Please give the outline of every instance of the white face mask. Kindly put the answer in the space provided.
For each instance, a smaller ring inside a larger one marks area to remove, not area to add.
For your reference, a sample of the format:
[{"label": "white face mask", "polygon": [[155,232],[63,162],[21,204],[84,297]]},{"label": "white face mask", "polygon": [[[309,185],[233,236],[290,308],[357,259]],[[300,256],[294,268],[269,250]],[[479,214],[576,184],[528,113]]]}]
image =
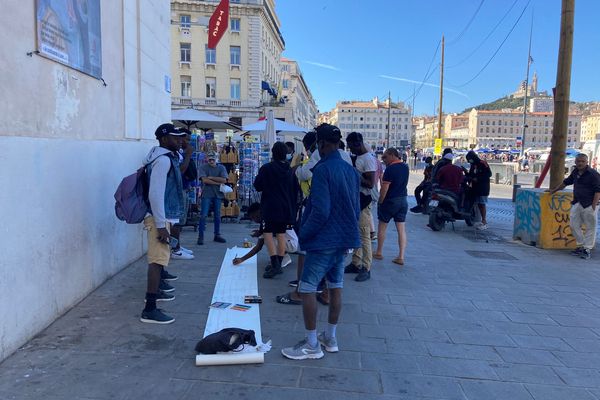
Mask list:
[{"label": "white face mask", "polygon": [[286,160],[288,161],[292,160],[292,154],[287,154],[286,156]]}]

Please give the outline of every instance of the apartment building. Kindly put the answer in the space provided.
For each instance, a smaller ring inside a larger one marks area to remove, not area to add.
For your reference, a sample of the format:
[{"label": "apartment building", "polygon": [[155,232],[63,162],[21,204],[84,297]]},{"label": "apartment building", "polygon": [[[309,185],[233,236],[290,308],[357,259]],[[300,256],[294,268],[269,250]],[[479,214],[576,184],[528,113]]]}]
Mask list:
[{"label": "apartment building", "polygon": [[264,107],[278,104],[278,89],[281,76],[281,54],[286,46],[280,30],[280,22],[275,12],[275,0],[231,0],[230,5],[230,15],[228,29],[215,49],[208,49],[208,26],[209,20],[220,0],[171,0],[171,42],[172,104],[173,109],[192,107],[227,118],[238,125],[254,122],[264,113]]},{"label": "apartment building", "polygon": [[281,78],[279,107],[273,109],[275,117],[304,128],[311,129],[315,127],[317,120],[317,116],[318,110],[314,99],[303,76],[297,61],[285,58],[281,58],[281,65],[282,73]]},{"label": "apartment building", "polygon": [[366,143],[374,147],[385,147],[387,139],[389,133],[389,143],[391,147],[409,146],[412,134],[411,110],[402,103],[389,103],[388,100],[382,102],[376,97],[371,101],[341,101],[337,103],[335,108],[329,112],[329,122],[339,127],[344,136],[353,131],[362,133]]}]

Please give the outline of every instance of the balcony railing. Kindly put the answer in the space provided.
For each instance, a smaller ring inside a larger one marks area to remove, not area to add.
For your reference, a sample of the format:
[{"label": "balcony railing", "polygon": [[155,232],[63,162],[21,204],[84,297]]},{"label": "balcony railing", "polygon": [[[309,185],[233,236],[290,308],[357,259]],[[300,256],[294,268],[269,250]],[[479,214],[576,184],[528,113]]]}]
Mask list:
[{"label": "balcony railing", "polygon": [[180,97],[171,97],[171,104],[177,106],[184,106],[188,107],[193,106],[222,107],[245,108],[257,108],[261,105],[258,101],[254,101],[233,99],[226,99],[204,98]]}]

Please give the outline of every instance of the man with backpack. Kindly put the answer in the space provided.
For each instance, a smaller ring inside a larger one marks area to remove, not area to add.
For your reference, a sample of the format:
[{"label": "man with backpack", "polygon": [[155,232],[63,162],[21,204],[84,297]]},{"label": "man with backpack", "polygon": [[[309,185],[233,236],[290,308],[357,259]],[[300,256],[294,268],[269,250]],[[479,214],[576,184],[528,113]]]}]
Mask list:
[{"label": "man with backpack", "polygon": [[[158,301],[170,301],[175,297],[159,289],[162,283],[164,287],[164,269],[168,266],[171,254],[171,244],[170,229],[183,215],[183,189],[178,152],[181,147],[181,141],[186,132],[177,129],[171,124],[161,124],[154,133],[160,145],[152,148],[144,160],[144,164],[148,178],[148,193],[149,211],[143,221],[148,234],[148,275],[146,299],[146,304],[141,316],[141,321],[146,323],[167,324],[174,322],[174,318],[165,314],[155,306]],[[167,290],[174,290],[167,285]]]}]

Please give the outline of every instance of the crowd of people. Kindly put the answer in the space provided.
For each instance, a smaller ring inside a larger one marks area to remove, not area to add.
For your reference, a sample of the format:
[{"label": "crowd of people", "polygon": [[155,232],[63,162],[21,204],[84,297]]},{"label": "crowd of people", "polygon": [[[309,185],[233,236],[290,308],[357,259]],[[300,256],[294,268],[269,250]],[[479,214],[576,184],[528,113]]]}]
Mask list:
[{"label": "crowd of people", "polygon": [[[365,282],[371,278],[373,259],[382,260],[388,224],[393,220],[398,234],[398,254],[390,261],[404,266],[407,241],[405,223],[408,210],[407,189],[410,171],[400,152],[394,148],[387,148],[382,156],[383,165],[368,149],[361,134],[353,131],[345,137],[348,151],[337,126],[322,124],[303,137],[304,152],[296,154],[294,144],[277,142],[271,148],[272,160],[260,168],[253,185],[260,194],[260,203],[251,204],[247,211],[248,218],[261,225],[254,235],[259,238],[257,245],[247,253],[232,261],[239,264],[255,255],[266,245],[270,260],[262,276],[266,279],[275,279],[291,261],[288,252],[298,253],[297,278],[287,284],[295,289],[277,297],[276,301],[281,304],[302,305],[307,336],[294,346],[284,348],[281,354],[290,359],[322,358],[322,345],[328,353],[338,351],[336,331],[342,307],[341,296],[345,274],[355,274],[355,282]],[[156,129],[156,135],[159,145],[151,149],[144,161],[149,178],[148,199],[150,210],[143,221],[148,234],[148,274],[145,304],[141,317],[143,323],[171,324],[175,319],[157,308],[157,302],[174,300],[173,287],[168,283],[178,279],[166,270],[171,258],[193,258],[193,252],[181,246],[178,239],[188,208],[184,191],[189,182],[199,177],[203,183],[198,244],[203,244],[208,211],[212,204],[215,212],[214,242],[226,243],[220,232],[219,215],[222,194],[218,188],[227,181],[226,171],[216,161],[216,154],[208,154],[208,163],[197,170],[190,158],[189,131],[164,123]],[[417,204],[411,211],[427,213],[432,191],[437,188],[460,195],[465,188],[482,217],[477,229],[487,229],[486,205],[490,191],[491,171],[486,161],[473,151],[466,153],[469,169],[454,164],[455,156],[448,147],[434,165],[431,156],[425,159],[424,178],[414,191]],[[586,155],[579,155],[577,161],[577,168],[557,190],[575,184],[575,197],[571,220],[578,247],[576,254],[588,259],[595,240],[595,223],[600,195],[600,174],[588,167]],[[316,328],[317,301],[329,305],[328,327],[319,334]],[[346,264],[345,259],[351,252],[351,262]],[[376,228],[373,220],[375,214],[378,222]],[[582,232],[581,224],[588,225]],[[373,251],[373,240],[378,244]]]}]

